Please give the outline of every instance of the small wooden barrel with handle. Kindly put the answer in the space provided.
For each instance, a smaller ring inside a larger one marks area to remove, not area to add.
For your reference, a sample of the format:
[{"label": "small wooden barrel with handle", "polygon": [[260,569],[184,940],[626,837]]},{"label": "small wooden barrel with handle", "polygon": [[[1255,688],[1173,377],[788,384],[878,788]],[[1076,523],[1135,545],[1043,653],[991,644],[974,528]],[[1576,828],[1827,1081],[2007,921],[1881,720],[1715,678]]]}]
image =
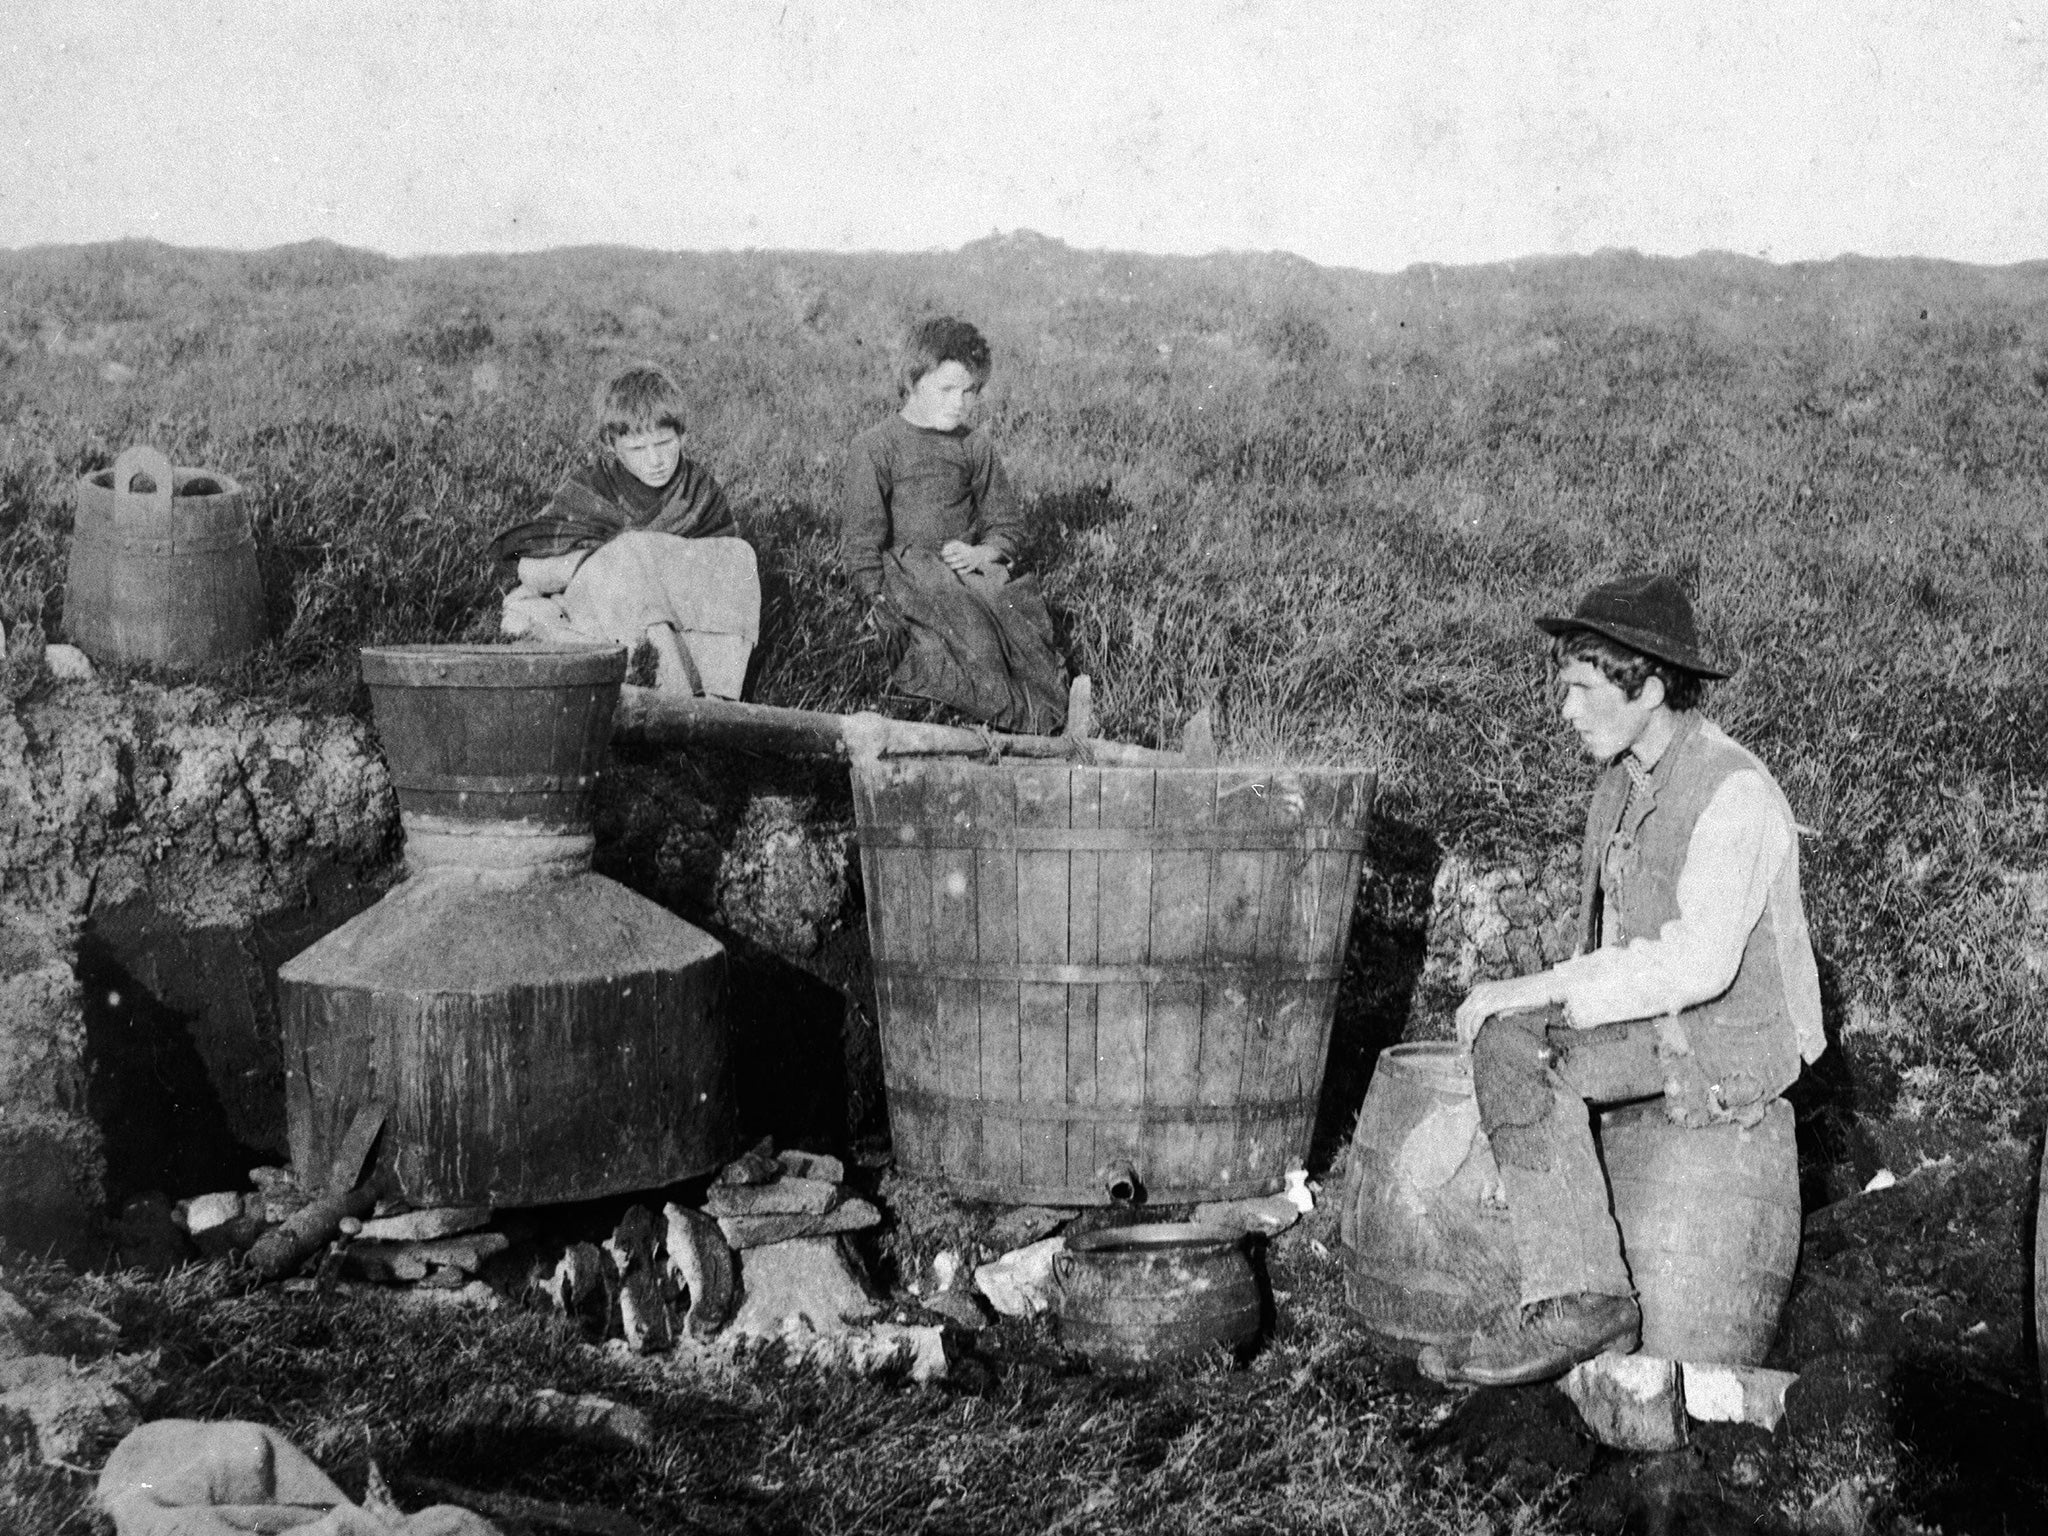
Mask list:
[{"label": "small wooden barrel with handle", "polygon": [[[214,470],[175,468],[158,449],[137,445],[122,451],[112,468],[78,480],[74,529],[67,576],[64,628],[72,641],[98,661],[186,669],[233,659],[261,642],[263,627],[263,594],[254,543],[239,484]],[[154,483],[149,493],[131,489],[138,474]]]}]

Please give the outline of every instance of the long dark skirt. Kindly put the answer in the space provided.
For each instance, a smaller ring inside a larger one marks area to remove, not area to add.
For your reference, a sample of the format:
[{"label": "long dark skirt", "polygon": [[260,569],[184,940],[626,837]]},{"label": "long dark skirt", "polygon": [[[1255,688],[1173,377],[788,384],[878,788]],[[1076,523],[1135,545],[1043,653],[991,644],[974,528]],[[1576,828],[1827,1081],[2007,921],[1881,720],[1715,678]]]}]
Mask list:
[{"label": "long dark skirt", "polygon": [[935,552],[916,548],[884,552],[884,590],[906,623],[892,650],[891,687],[898,693],[937,701],[1003,731],[1051,735],[1064,724],[1067,699],[1066,670],[1054,646],[1052,623],[1034,575],[1006,579],[1000,566],[963,577],[951,570]]}]

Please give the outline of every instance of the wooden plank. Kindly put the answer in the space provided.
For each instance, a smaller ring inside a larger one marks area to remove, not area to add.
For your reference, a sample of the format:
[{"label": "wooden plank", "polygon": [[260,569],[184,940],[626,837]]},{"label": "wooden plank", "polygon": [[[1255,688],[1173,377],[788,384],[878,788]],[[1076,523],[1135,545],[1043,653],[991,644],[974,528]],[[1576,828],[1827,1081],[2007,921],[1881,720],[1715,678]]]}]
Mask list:
[{"label": "wooden plank", "polygon": [[[1265,992],[1264,979],[1250,968],[1227,979],[1217,979],[1205,989],[1195,1097],[1205,1105],[1234,1106],[1243,1102],[1248,1066],[1263,1066],[1263,1045],[1252,1038],[1258,1017],[1257,1004]],[[1217,852],[1207,908],[1208,933],[1205,951],[1211,961],[1258,963],[1262,899],[1275,857],[1265,851],[1232,849]],[[1218,828],[1249,829],[1266,827],[1269,819],[1269,772],[1226,768],[1215,775],[1215,823]],[[1238,1119],[1202,1128],[1196,1138],[1196,1156],[1221,1184],[1244,1178],[1253,1129]]]},{"label": "wooden plank", "polygon": [[[1134,1113],[1128,1121],[1095,1126],[1096,1180],[1113,1165],[1127,1163],[1135,1167],[1143,1154],[1137,1110],[1145,1103],[1148,995],[1146,985],[1136,980],[1103,984],[1097,990],[1097,1102],[1130,1107]],[[1106,847],[1098,859],[1098,961],[1105,965],[1140,965],[1148,962],[1152,900],[1153,854],[1142,849],[1112,850]],[[1145,769],[1111,769],[1100,771],[1099,825],[1104,829],[1152,826],[1155,773]]]},{"label": "wooden plank", "polygon": [[[1015,1105],[1020,1098],[1019,984],[984,980],[979,983],[979,1098],[995,1104]],[[1018,875],[1015,851],[989,847],[974,854],[979,961],[1014,965],[1018,958]],[[1022,1169],[1021,1126],[1015,1117],[990,1115],[980,1123],[980,1179],[1005,1187],[1018,1183]],[[975,824],[980,829],[1002,829],[1015,825],[1016,808],[1013,776],[1007,768],[977,767],[968,771],[973,793]]]},{"label": "wooden plank", "polygon": [[[941,1111],[937,1128],[941,1172],[969,1181],[981,1178],[979,1118],[957,1106],[980,1096],[980,1002],[978,982],[945,978],[930,983],[935,1013],[936,1074],[940,1091],[954,1101]],[[977,856],[968,848],[932,848],[927,855],[930,919],[928,959],[933,962],[973,963],[978,957],[979,933],[975,885]],[[925,818],[967,830],[977,825],[977,809],[969,768],[951,763],[932,764],[921,776]]]},{"label": "wooden plank", "polygon": [[[1313,877],[1313,867],[1305,852],[1277,847],[1264,860],[1256,954],[1267,972],[1251,996],[1253,1017],[1244,1084],[1245,1102],[1264,1103],[1287,1094],[1291,1073],[1288,1069],[1288,1026],[1292,1012],[1302,1006],[1299,986],[1276,975],[1292,962],[1297,891]],[[1301,774],[1282,770],[1269,776],[1263,802],[1277,846],[1290,836],[1299,836],[1307,825],[1308,808]],[[1273,1121],[1263,1119],[1247,1124],[1243,1150],[1245,1164],[1262,1175],[1285,1171],[1287,1138]]]},{"label": "wooden plank", "polygon": [[[1019,962],[1062,964],[1069,958],[1069,852],[1060,851],[1021,851],[1016,854],[1016,949]],[[1037,983],[1018,988],[1021,1099],[1037,1105],[1063,1105],[1066,1100],[1068,1071],[1067,986]],[[1069,826],[1069,769],[1031,764],[1012,770],[1018,826]],[[1063,1121],[1034,1119],[1024,1127],[1021,1150],[1021,1185],[1037,1189],[1064,1187],[1068,1181],[1066,1127]]]},{"label": "wooden plank", "polygon": [[[910,1172],[934,1172],[925,1147],[928,1115],[899,1095],[902,1090],[935,1086],[927,1078],[930,1050],[929,1000],[919,985],[892,968],[921,961],[926,949],[930,910],[922,853],[863,845],[861,860],[879,1034],[882,1052],[892,1147],[899,1164]],[[898,823],[900,791],[894,774],[877,764],[857,767],[852,775],[857,821],[864,828],[893,829]]]},{"label": "wooden plank", "polygon": [[[1207,950],[1209,898],[1216,855],[1209,851],[1161,852],[1154,855],[1150,948],[1152,965],[1181,976],[1154,984],[1149,1004],[1146,1063],[1146,1103],[1150,1106],[1183,1106],[1197,1101],[1204,990],[1199,968]],[[1190,1124],[1170,1122],[1149,1129],[1146,1181],[1155,1188],[1203,1187],[1215,1171],[1202,1164],[1202,1132]],[[1153,812],[1158,825],[1186,828],[1214,827],[1216,773],[1202,770],[1168,770],[1157,773]]]},{"label": "wooden plank", "polygon": [[[1067,1102],[1089,1107],[1098,1100],[1097,985],[1074,985],[1066,988]],[[1068,923],[1067,946],[1070,964],[1094,964],[1099,962],[1098,908],[1100,855],[1092,852],[1075,852],[1068,856]],[[1065,1161],[1070,1175],[1063,1181],[1084,1189],[1092,1188],[1095,1169],[1100,1165],[1094,1122],[1078,1119],[1067,1125]],[[1069,774],[1069,825],[1078,829],[1100,826],[1103,775],[1095,769],[1074,769]]]}]

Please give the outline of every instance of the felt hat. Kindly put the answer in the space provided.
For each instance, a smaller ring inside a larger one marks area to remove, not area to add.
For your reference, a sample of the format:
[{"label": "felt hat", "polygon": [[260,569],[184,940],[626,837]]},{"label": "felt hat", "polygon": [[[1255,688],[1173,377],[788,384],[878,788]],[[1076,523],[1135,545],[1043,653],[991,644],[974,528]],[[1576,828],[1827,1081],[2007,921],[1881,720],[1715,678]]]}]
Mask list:
[{"label": "felt hat", "polygon": [[1591,630],[1641,653],[1709,679],[1727,678],[1732,671],[1714,666],[1702,657],[1691,605],[1677,582],[1665,574],[1627,576],[1595,587],[1584,597],[1571,617],[1537,617],[1535,625],[1553,636],[1576,630]]}]

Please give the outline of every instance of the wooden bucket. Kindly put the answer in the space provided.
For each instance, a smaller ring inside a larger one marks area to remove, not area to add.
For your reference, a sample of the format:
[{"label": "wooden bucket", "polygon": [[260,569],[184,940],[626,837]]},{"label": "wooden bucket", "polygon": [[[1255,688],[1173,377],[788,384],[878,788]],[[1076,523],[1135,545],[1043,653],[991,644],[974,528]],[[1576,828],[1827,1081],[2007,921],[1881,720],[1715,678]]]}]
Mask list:
[{"label": "wooden bucket", "polygon": [[1134,1369],[1196,1354],[1213,1347],[1237,1349],[1257,1339],[1261,1321],[1260,1297],[1241,1234],[1210,1226],[1160,1223],[1102,1229],[1073,1238],[1053,1257],[1054,1309],[1062,1345],[1109,1369]]},{"label": "wooden bucket", "polygon": [[1341,1210],[1341,1242],[1348,1305],[1373,1332],[1405,1348],[1460,1341],[1520,1303],[1520,1274],[1512,1225],[1491,1147],[1478,1127],[1469,1048],[1448,1041],[1398,1045],[1380,1053],[1352,1139]]},{"label": "wooden bucket", "polygon": [[1081,1206],[1134,1197],[1169,1203],[1273,1193],[1309,1149],[1375,781],[1367,771],[1017,766],[883,760],[857,764],[853,774],[892,1137],[898,1165],[973,1198]]},{"label": "wooden bucket", "polygon": [[[68,637],[95,660],[183,669],[231,659],[253,648],[263,637],[263,594],[254,543],[239,484],[214,470],[172,466],[161,451],[136,445],[120,453],[113,467],[77,481],[74,529],[68,567],[64,619]],[[137,475],[148,475],[155,489],[143,494],[131,489]]]},{"label": "wooden bucket", "polygon": [[1793,1278],[1802,1230],[1793,1112],[1778,1098],[1753,1130],[1726,1124],[1691,1130],[1671,1124],[1658,1101],[1610,1111],[1601,1117],[1601,1145],[1624,1252],[1643,1313],[1641,1350],[1652,1355],[1698,1363],[1758,1365],[1769,1349]]},{"label": "wooden bucket", "polygon": [[408,819],[425,817],[457,822],[524,823],[535,829],[587,832],[596,785],[627,665],[627,652],[620,646],[407,645],[365,648],[361,653],[362,676],[371,693],[375,720],[401,807]]}]

